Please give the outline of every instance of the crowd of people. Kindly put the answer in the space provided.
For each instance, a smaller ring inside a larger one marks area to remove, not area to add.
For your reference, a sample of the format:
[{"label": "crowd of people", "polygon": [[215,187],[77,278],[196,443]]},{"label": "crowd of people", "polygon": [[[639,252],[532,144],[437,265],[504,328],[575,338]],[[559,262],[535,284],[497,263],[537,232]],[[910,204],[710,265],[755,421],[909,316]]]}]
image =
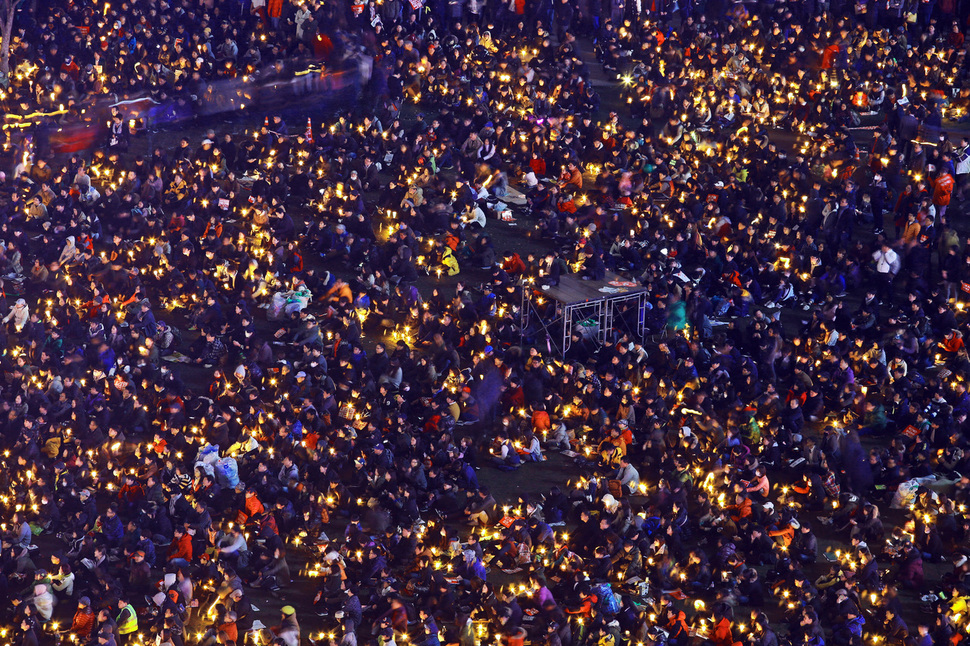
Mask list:
[{"label": "crowd of people", "polygon": [[[3,80],[7,170],[0,179],[2,509],[2,638],[27,646],[48,642],[109,646],[363,644],[604,646],[957,645],[968,636],[970,359],[963,339],[970,282],[967,230],[970,139],[962,130],[970,103],[966,8],[953,0],[749,4],[546,0],[404,0],[137,4],[82,1],[62,5],[16,4],[8,73]],[[283,108],[243,131],[248,114],[219,131],[190,117],[226,78],[272,83],[360,68],[359,101],[325,117]],[[601,283],[611,272],[648,289],[648,307],[623,310],[599,345],[578,326],[563,349],[546,327],[560,315],[547,290],[570,274]],[[139,154],[150,121],[130,122],[128,108],[139,101],[175,107],[189,134]],[[96,142],[72,155],[53,136],[104,117]],[[559,482],[542,491],[529,483],[530,470]],[[508,477],[524,492],[509,499]]]}]

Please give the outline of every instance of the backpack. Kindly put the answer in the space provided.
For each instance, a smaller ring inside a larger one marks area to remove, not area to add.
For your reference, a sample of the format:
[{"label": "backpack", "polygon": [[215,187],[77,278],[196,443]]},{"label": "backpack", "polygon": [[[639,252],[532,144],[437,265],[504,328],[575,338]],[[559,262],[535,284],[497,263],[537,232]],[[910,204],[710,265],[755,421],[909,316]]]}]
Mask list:
[{"label": "backpack", "polygon": [[182,347],[183,342],[183,338],[182,331],[178,327],[174,326],[170,326],[173,338],[171,348],[177,349]]},{"label": "backpack", "polygon": [[611,616],[615,615],[620,611],[621,607],[620,599],[613,591],[610,583],[606,582],[597,584],[592,587],[592,592],[597,596],[597,601],[595,606],[597,611],[605,615]]}]

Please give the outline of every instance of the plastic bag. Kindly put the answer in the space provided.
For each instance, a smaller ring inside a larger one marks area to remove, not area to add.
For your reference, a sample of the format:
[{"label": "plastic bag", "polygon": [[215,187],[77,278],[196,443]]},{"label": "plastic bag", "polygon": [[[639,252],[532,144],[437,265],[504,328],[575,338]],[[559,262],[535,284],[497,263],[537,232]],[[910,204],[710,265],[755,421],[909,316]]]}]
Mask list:
[{"label": "plastic bag", "polygon": [[234,489],[239,483],[238,466],[235,459],[231,457],[225,457],[219,459],[216,464],[215,472],[219,483],[223,488],[230,488]]},{"label": "plastic bag", "polygon": [[915,478],[900,484],[895,492],[891,506],[896,509],[906,508],[911,504],[916,495],[917,490],[923,485],[929,485],[936,481],[935,476],[927,476],[929,477]]},{"label": "plastic bag", "polygon": [[217,445],[207,444],[200,449],[197,461],[207,464],[213,464],[217,462],[219,458],[219,446]]},{"label": "plastic bag", "polygon": [[277,292],[273,296],[267,312],[267,316],[269,320],[280,320],[283,316],[284,309],[287,303],[286,297],[281,293]]}]

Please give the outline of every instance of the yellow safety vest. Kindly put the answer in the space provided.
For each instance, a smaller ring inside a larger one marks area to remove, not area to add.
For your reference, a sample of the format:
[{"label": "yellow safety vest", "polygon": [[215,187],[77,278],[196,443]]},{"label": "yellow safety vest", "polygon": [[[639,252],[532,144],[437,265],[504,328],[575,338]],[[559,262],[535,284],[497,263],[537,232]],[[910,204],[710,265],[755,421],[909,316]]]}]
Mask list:
[{"label": "yellow safety vest", "polygon": [[[138,624],[137,615],[132,605],[128,603],[118,616],[116,620],[118,624],[118,634],[125,635],[135,633],[138,629]],[[125,614],[127,610],[127,617],[123,619]]]}]

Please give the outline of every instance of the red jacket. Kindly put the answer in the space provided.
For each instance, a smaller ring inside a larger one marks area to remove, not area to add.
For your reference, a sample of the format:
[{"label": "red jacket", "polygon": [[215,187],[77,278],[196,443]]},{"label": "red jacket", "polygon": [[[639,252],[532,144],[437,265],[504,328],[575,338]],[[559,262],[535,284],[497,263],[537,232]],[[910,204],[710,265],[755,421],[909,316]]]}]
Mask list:
[{"label": "red jacket", "polygon": [[841,50],[837,44],[832,44],[825,48],[823,52],[821,66],[822,69],[831,69],[834,65],[835,59]]},{"label": "red jacket", "polygon": [[129,486],[127,485],[121,488],[119,495],[120,500],[129,503],[136,503],[145,497],[145,493],[143,487],[139,484]]},{"label": "red jacket", "polygon": [[934,205],[939,206],[949,205],[954,185],[954,178],[948,173],[944,173],[938,177],[934,183],[934,191],[932,200]]},{"label": "red jacket", "polygon": [[95,614],[92,612],[85,612],[79,609],[74,616],[70,632],[75,634],[80,638],[86,638],[90,636],[95,624]]},{"label": "red jacket", "polygon": [[570,199],[564,199],[557,204],[558,211],[562,213],[568,213],[573,214],[577,212],[577,208],[574,201]]},{"label": "red jacket", "polygon": [[180,558],[190,562],[193,557],[193,550],[191,538],[186,532],[177,542],[173,542],[170,548],[168,558],[169,561]]},{"label": "red jacket", "polygon": [[523,273],[528,269],[518,253],[513,253],[509,259],[503,261],[502,267],[508,274],[519,274]]}]

